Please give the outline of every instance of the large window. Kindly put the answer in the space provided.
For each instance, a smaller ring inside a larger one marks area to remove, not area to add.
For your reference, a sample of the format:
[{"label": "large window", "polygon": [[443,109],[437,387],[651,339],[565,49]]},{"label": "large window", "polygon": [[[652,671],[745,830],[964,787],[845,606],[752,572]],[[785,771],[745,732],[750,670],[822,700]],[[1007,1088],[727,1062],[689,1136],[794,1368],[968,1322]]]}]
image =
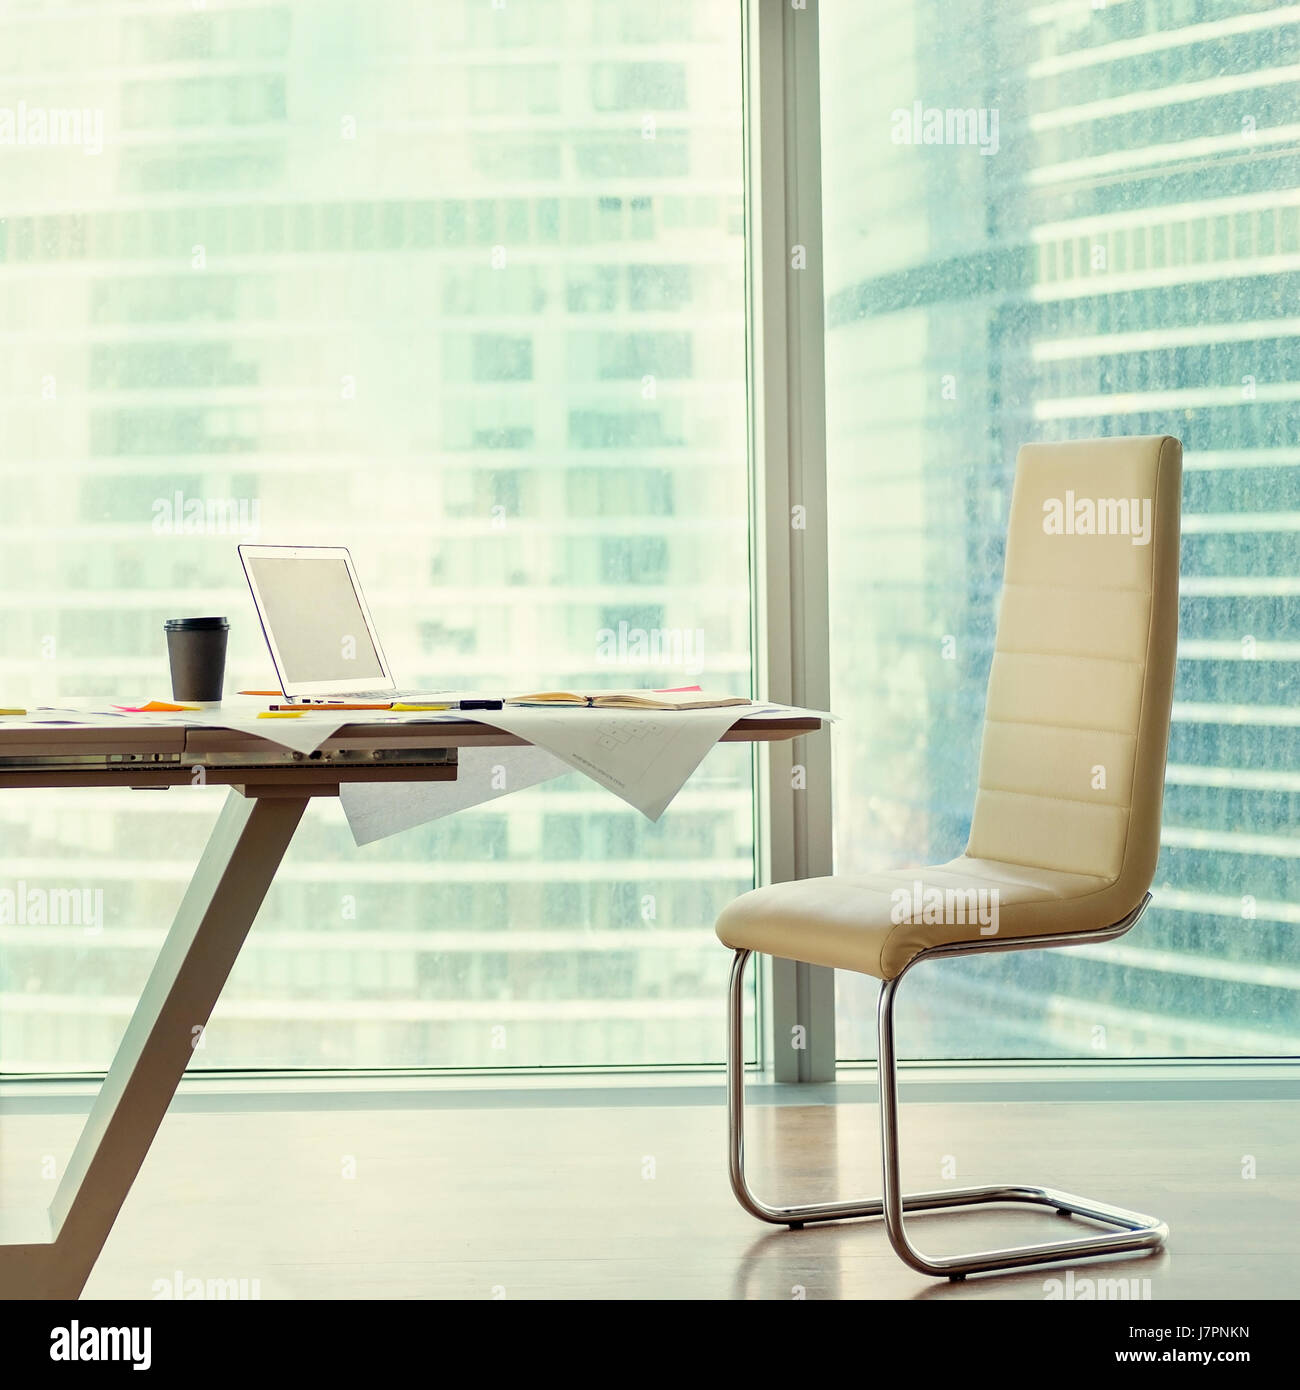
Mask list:
[{"label": "large window", "polygon": [[[1104,4],[916,0],[884,6],[822,0],[821,33],[834,704],[837,711],[836,860],[840,872],[945,860],[963,849],[968,829],[1015,451],[1023,440],[1172,432],[1185,446],[1180,648],[1160,861],[1152,909],[1134,935],[1114,944],[936,966],[904,1002],[900,1033],[909,1054],[938,1057],[1294,1054],[1299,1051],[1300,745],[1295,634],[1300,602],[1300,365],[1295,308],[1300,292],[1300,104],[1294,79],[1300,39],[1295,9],[1247,0],[1111,0]],[[872,1055],[874,982],[839,976],[839,1055]]]},{"label": "large window", "polygon": [[[0,12],[0,704],[84,693],[139,699],[167,692],[161,624],[171,614],[227,612],[233,621],[230,686],[262,687],[271,671],[234,553],[238,539],[351,545],[399,681],[442,688],[691,683],[748,694],[750,685],[739,6],[732,0],[509,0],[279,0],[275,3],[69,6],[50,0]],[[742,748],[717,748],[657,826],[579,778],[566,778],[357,852],[334,804],[312,809],[208,1028],[198,1066],[437,1066],[685,1063],[720,1060],[726,959],[710,931],[719,907],[754,882],[751,758]],[[111,1057],[224,792],[6,792],[0,799],[0,882],[14,892],[76,888],[103,895],[94,922],[0,921],[0,1063],[12,1070],[103,1068]]]},{"label": "large window", "polygon": [[[700,684],[747,694],[751,680],[740,0],[285,0],[192,7],[35,2],[0,13],[0,705],[85,693],[133,699],[166,693],[161,621],[178,613],[229,612],[232,689],[264,685],[270,669],[233,553],[238,539],[351,545],[397,676],[405,685]],[[1156,904],[1133,936],[1108,945],[939,966],[902,1000],[904,1051],[925,1057],[1272,1055],[1300,1052],[1297,645],[1300,592],[1300,161],[1295,8],[1240,1],[823,0],[785,22],[820,24],[828,461],[837,870],[943,861],[962,850],[968,829],[1015,451],[1023,440],[1173,432],[1185,441],[1181,641]],[[586,782],[569,777],[357,851],[334,804],[312,808],[195,1059],[202,1067],[647,1065],[720,1061],[726,959],[710,930],[720,906],[755,881],[751,754],[719,747],[656,826]],[[94,922],[0,920],[0,1068],[97,1069],[107,1064],[216,813],[222,792],[9,792],[0,797],[0,890],[90,891]],[[871,1056],[873,982],[844,974],[838,983],[838,1055]]]}]

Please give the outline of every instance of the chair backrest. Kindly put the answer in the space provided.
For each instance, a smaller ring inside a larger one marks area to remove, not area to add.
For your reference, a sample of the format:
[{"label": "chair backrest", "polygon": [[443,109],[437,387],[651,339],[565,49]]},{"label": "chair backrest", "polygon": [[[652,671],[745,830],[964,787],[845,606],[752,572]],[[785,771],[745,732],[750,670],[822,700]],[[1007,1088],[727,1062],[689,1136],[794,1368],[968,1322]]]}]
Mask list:
[{"label": "chair backrest", "polygon": [[1009,521],[1004,582],[988,695],[976,800],[967,855],[1085,875],[1115,886],[1117,897],[1135,907],[1151,883],[1156,863],[1175,664],[1180,530],[1181,443],[1169,436],[1024,445],[1019,452]]}]

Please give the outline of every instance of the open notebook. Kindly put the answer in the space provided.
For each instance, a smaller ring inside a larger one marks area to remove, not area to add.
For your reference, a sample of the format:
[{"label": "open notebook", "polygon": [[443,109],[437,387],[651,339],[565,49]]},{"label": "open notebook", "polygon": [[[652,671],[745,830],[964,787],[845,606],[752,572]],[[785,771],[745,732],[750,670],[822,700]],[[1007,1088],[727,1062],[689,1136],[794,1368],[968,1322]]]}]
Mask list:
[{"label": "open notebook", "polygon": [[712,696],[698,690],[677,692],[669,691],[614,691],[585,694],[570,692],[544,692],[513,697],[507,700],[506,704],[526,706],[584,706],[600,708],[664,710],[707,709],[751,705],[751,701],[745,698],[728,696]]}]

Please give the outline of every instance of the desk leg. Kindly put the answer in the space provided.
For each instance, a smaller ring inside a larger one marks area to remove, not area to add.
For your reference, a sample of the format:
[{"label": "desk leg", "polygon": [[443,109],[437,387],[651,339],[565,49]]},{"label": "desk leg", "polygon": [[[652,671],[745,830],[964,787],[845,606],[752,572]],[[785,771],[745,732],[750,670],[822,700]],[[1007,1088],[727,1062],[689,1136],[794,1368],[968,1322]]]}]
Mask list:
[{"label": "desk leg", "polygon": [[147,1153],[194,1051],[197,1031],[205,1027],[308,802],[306,797],[247,798],[231,790],[47,1214],[0,1223],[0,1299],[79,1297]]}]

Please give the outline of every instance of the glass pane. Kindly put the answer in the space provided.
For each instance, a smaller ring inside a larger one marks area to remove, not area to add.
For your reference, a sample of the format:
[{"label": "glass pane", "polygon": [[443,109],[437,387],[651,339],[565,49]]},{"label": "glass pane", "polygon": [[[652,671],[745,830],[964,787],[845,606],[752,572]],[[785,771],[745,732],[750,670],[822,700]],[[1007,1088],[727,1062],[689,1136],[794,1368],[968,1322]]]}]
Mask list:
[{"label": "glass pane", "polygon": [[[1110,945],[932,965],[901,995],[900,1046],[912,1057],[1291,1055],[1299,1051],[1300,725],[1296,710],[1300,568],[1300,362],[1294,306],[1300,286],[1294,68],[1300,41],[1294,10],[1235,0],[1194,5],[1018,3],[878,6],[823,0],[821,22],[833,635],[838,871],[945,862],[963,849],[969,825],[1015,449],[1023,440],[1174,433],[1185,442],[1181,642],[1156,903],[1132,936]],[[845,1059],[873,1056],[874,980],[840,975],[838,1049]]]},{"label": "glass pane", "polygon": [[[686,684],[750,693],[739,7],[732,0],[644,5],[606,0],[315,0],[216,7],[49,4],[11,5],[0,19],[0,398],[2,704],[90,692],[139,700],[167,693],[161,622],[174,613],[231,615],[230,688],[264,688],[271,669],[233,549],[238,539],[351,545],[394,671],[403,686],[535,688]],[[720,1061],[727,958],[711,933],[720,906],[753,885],[752,762],[744,748],[716,749],[658,825],[575,776],[357,851],[334,803],[312,808],[195,1059],[202,1066],[519,1066]],[[225,793],[5,792],[0,886],[49,904],[52,923],[12,910],[0,926],[0,1057],[8,1069],[89,1069],[107,1064]],[[86,889],[86,922],[55,908],[55,893]],[[5,140],[6,115],[32,138]]]}]

